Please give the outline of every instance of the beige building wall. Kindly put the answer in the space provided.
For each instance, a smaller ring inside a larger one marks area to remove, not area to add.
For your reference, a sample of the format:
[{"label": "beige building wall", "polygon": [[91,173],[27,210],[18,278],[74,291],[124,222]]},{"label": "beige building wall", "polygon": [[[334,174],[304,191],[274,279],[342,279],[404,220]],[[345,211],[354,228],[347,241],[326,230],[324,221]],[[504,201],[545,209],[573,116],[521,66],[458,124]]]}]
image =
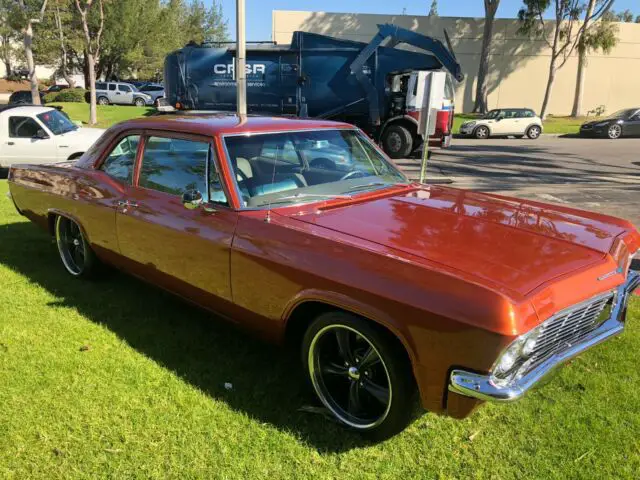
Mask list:
[{"label": "beige building wall", "polygon": [[[330,13],[275,10],[273,14],[273,40],[280,44],[289,44],[294,31],[301,30],[365,42],[370,41],[377,32],[376,24],[390,23],[444,40],[444,28],[448,31],[457,57],[465,74],[465,80],[458,85],[456,103],[458,111],[472,111],[483,30],[483,19],[472,18]],[[544,40],[533,40],[516,35],[518,21],[510,19],[499,19],[495,21],[493,45],[490,54],[489,107],[529,107],[539,111],[542,103],[549,68],[550,50]],[[582,110],[586,113],[603,104],[609,114],[621,108],[640,106],[640,24],[619,23],[619,43],[609,55],[591,54],[588,59]],[[548,110],[552,115],[566,115],[571,112],[575,89],[577,60],[575,56],[569,59],[557,75]]]}]

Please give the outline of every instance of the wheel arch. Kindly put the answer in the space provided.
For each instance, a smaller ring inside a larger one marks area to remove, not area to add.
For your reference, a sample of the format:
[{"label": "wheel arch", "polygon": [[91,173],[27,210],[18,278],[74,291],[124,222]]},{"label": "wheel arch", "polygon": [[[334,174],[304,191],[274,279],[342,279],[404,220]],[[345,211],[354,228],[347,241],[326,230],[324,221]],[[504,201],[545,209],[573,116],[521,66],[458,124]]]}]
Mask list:
[{"label": "wheel arch", "polygon": [[75,152],[68,156],[67,160],[74,160],[79,158],[85,153],[83,152]]},{"label": "wheel arch", "polygon": [[48,230],[51,236],[55,238],[55,222],[57,217],[64,217],[76,223],[79,227],[85,240],[91,245],[90,237],[87,232],[82,223],[75,215],[56,209],[52,208],[47,210],[47,220]]},{"label": "wheel arch", "polygon": [[530,128],[536,126],[540,128],[540,132],[542,133],[543,131],[543,127],[541,124],[533,122],[528,125],[527,126],[524,131],[526,136],[526,134]]},{"label": "wheel arch", "polygon": [[341,294],[329,292],[310,291],[298,296],[288,305],[283,316],[283,340],[289,346],[299,346],[306,330],[314,318],[323,313],[331,311],[340,311],[352,314],[371,322],[394,339],[406,354],[415,378],[415,367],[417,363],[415,350],[409,337],[398,325],[395,321],[386,314],[375,307],[363,303]]}]

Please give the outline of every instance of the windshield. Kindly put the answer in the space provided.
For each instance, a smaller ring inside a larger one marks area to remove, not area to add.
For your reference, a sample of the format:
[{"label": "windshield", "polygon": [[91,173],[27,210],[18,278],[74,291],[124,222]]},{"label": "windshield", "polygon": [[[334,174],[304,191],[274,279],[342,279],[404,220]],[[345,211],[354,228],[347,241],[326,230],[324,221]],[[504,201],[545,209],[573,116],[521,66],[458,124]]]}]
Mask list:
[{"label": "windshield", "polygon": [[356,130],[338,129],[235,136],[225,137],[225,143],[245,206],[256,207],[291,204],[338,198],[350,198],[355,194],[387,187],[396,184],[409,184],[408,180],[374,147],[366,136]]},{"label": "windshield", "polygon": [[59,111],[54,109],[37,115],[38,119],[55,135],[63,134],[78,129],[78,127],[64,114]]},{"label": "windshield", "polygon": [[622,118],[626,118],[628,117],[636,111],[633,109],[624,109],[616,112],[610,115],[608,118],[615,118],[617,119]]}]

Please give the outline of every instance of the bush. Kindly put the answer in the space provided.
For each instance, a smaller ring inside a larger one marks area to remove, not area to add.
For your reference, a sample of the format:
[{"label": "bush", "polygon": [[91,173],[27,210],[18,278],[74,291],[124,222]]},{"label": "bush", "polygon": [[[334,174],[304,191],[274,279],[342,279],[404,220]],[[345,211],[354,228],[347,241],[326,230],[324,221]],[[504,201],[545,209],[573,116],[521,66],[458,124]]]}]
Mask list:
[{"label": "bush", "polygon": [[86,91],[81,88],[75,88],[71,89],[66,89],[59,92],[56,92],[45,95],[45,99],[47,103],[54,102],[70,102],[81,103],[85,101],[85,97]]}]

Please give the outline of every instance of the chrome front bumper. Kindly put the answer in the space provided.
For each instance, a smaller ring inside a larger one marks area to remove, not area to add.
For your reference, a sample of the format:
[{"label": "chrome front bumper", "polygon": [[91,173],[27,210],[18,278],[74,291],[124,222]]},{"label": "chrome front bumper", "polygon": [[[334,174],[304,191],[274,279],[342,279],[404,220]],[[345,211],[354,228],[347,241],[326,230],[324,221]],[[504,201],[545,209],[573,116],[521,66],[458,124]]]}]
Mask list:
[{"label": "chrome front bumper", "polygon": [[618,288],[616,303],[611,312],[611,316],[596,329],[576,344],[572,345],[562,352],[551,357],[520,378],[510,383],[503,385],[495,384],[490,374],[486,375],[478,374],[461,370],[453,370],[450,376],[449,391],[485,401],[496,401],[507,402],[517,400],[549,374],[558,367],[590,348],[605,341],[621,332],[624,326],[628,298],[640,284],[640,272],[630,271],[626,282]]}]

